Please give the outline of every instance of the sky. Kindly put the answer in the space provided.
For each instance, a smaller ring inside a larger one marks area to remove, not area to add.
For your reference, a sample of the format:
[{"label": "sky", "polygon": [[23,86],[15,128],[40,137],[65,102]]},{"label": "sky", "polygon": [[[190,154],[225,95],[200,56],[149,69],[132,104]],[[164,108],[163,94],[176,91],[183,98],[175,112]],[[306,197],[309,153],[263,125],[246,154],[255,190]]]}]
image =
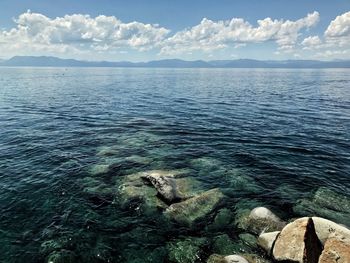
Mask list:
[{"label": "sky", "polygon": [[88,60],[129,61],[144,61],[174,58],[189,60],[220,60],[245,58],[264,60],[306,59],[330,60],[339,59],[350,59],[350,0],[190,0],[126,0],[0,0],[0,59],[6,59],[16,55],[51,56]]}]

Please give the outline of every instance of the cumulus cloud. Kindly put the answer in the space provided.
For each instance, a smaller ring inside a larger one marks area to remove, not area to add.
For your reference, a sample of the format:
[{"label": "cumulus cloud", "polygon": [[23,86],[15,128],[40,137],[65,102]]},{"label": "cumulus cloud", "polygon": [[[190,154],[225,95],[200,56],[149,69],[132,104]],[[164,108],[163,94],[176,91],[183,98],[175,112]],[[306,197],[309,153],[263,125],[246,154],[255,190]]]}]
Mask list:
[{"label": "cumulus cloud", "polygon": [[341,47],[345,47],[346,46],[350,47],[350,12],[346,12],[346,13],[336,17],[329,25],[324,34],[327,44],[330,45]]},{"label": "cumulus cloud", "polygon": [[207,56],[216,50],[228,48],[227,53],[251,43],[256,44],[270,42],[276,43],[278,47],[274,54],[279,55],[288,54],[311,53],[316,56],[333,57],[350,54],[350,11],[336,17],[329,25],[322,36],[313,35],[301,38],[301,36],[318,23],[320,16],[316,11],[296,20],[273,19],[268,17],[257,21],[253,24],[241,18],[214,21],[204,17],[198,25],[173,33],[168,29],[156,24],[148,24],[135,21],[126,23],[113,16],[106,16],[102,15],[95,17],[80,14],[66,15],[62,17],[50,18],[45,15],[28,11],[20,15],[14,20],[15,24],[14,28],[0,30],[0,52],[7,55],[51,54],[55,55],[61,53],[70,56],[78,56],[83,57],[87,54],[125,54],[133,50],[144,51],[153,49],[161,55],[190,54],[197,52],[207,52]]},{"label": "cumulus cloud", "polygon": [[3,48],[14,49],[48,50],[52,49],[58,52],[65,52],[68,50],[78,50],[91,49],[99,51],[104,51],[116,48],[125,47],[133,48],[139,50],[144,50],[152,48],[164,39],[169,32],[168,29],[154,25],[137,22],[124,23],[113,16],[107,16],[101,15],[93,18],[88,15],[75,14],[62,17],[58,17],[53,19],[49,18],[44,15],[28,11],[20,15],[15,21],[17,26],[7,31],[0,31],[0,42]]},{"label": "cumulus cloud", "polygon": [[310,37],[306,37],[301,43],[302,46],[304,46],[304,49],[309,49],[318,48],[322,47],[322,40],[318,37],[320,36],[308,36]]},{"label": "cumulus cloud", "polygon": [[213,21],[205,18],[197,25],[191,28],[178,32],[164,41],[161,53],[177,53],[190,50],[198,50],[211,51],[217,49],[224,48],[228,46],[247,43],[256,43],[270,41],[275,41],[279,45],[281,49],[289,49],[295,45],[299,36],[301,30],[309,28],[317,24],[319,20],[319,13],[315,11],[305,17],[295,21],[285,20],[274,20],[267,18],[257,21],[257,26],[255,27],[248,22],[241,18],[234,18],[230,20],[222,21]]}]

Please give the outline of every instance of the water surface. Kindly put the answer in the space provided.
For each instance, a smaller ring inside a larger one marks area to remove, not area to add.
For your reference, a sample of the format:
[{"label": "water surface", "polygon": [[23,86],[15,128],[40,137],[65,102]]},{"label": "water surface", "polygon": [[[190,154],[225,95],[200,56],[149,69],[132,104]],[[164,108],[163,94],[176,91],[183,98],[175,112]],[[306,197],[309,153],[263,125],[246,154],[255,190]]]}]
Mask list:
[{"label": "water surface", "polygon": [[[209,239],[208,253],[214,252],[209,242],[217,233],[210,233],[204,229],[193,232],[165,224],[161,214],[146,213],[134,208],[122,209],[112,197],[107,197],[105,201],[84,191],[84,178],[96,178],[98,182],[118,189],[118,178],[131,173],[156,169],[168,170],[185,168],[191,170],[191,176],[199,181],[204,189],[220,188],[228,197],[226,207],[235,213],[239,203],[249,208],[259,205],[266,205],[285,219],[298,216],[293,208],[298,200],[309,197],[320,187],[325,187],[341,195],[349,195],[350,183],[350,73],[349,69],[306,70],[276,69],[141,69],[84,68],[0,68],[0,262],[45,262],[48,253],[45,249],[45,242],[60,243],[64,249],[74,252],[79,262],[160,262],[167,259],[167,244],[181,238],[205,236]],[[117,165],[118,169],[98,176],[92,172],[98,165]],[[233,229],[230,235],[233,240],[240,233]],[[114,154],[102,154],[107,151]]]}]

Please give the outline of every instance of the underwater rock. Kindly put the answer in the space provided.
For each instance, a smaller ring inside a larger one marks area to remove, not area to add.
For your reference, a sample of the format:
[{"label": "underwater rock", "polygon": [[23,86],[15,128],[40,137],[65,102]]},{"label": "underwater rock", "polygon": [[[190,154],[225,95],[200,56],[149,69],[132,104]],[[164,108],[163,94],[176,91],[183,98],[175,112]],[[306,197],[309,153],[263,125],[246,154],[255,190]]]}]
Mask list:
[{"label": "underwater rock", "polygon": [[274,246],[275,241],[280,232],[281,231],[276,231],[274,232],[263,233],[259,236],[258,241],[258,245],[266,251],[267,255],[271,255],[273,246]]},{"label": "underwater rock", "polygon": [[90,171],[89,171],[92,176],[97,176],[103,174],[108,173],[109,169],[109,165],[107,164],[97,164],[93,165],[90,169]]},{"label": "underwater rock", "polygon": [[276,261],[283,261],[301,263],[317,263],[320,255],[322,251],[322,246],[316,234],[314,224],[312,219],[305,217],[296,220],[284,227],[283,229],[276,239],[275,244],[273,248],[273,256]]},{"label": "underwater rock", "polygon": [[74,263],[76,262],[76,258],[74,253],[72,251],[66,250],[63,249],[63,250],[53,252],[49,255],[47,259],[47,263]]},{"label": "underwater rock", "polygon": [[345,237],[334,234],[332,234],[327,240],[325,243],[324,249],[319,259],[319,263],[349,263],[350,261],[350,239]]},{"label": "underwater rock", "polygon": [[206,245],[207,241],[205,238],[187,238],[187,239],[174,242],[170,243],[167,245],[169,258],[170,261],[176,263],[192,263],[197,262],[200,258],[200,256],[201,248]]},{"label": "underwater rock", "polygon": [[313,222],[314,222],[316,233],[319,239],[323,245],[324,245],[329,235],[334,234],[340,235],[350,239],[350,229],[347,228],[329,220],[323,218],[317,217],[312,217]]},{"label": "underwater rock", "polygon": [[293,211],[297,214],[303,216],[318,216],[330,219],[342,224],[349,224],[350,212],[350,197],[345,196],[337,193],[325,187],[320,187],[315,193],[311,199],[302,199],[297,202],[293,208]]},{"label": "underwater rock", "polygon": [[117,262],[138,263],[147,263],[162,262],[166,262],[167,252],[165,248],[163,247],[159,247],[155,248],[148,248],[150,249],[142,248],[128,248],[124,249],[120,252],[121,254],[119,260],[111,261],[102,261],[105,262]]},{"label": "underwater rock", "polygon": [[136,163],[146,165],[150,164],[153,160],[152,158],[140,156],[138,155],[133,155],[126,157],[125,160]]},{"label": "underwater rock", "polygon": [[213,231],[224,230],[230,227],[231,224],[234,218],[232,211],[226,208],[223,208],[219,210],[215,217],[213,221],[207,228],[208,231]]},{"label": "underwater rock", "polygon": [[277,231],[281,230],[287,224],[282,220],[268,209],[264,207],[257,207],[252,210],[249,214],[244,214],[237,220],[238,224],[238,227],[247,230],[251,231],[252,233],[259,234],[265,231],[268,232]]},{"label": "underwater rock", "polygon": [[203,218],[212,212],[219,204],[223,200],[224,196],[221,191],[217,188],[210,190],[199,194],[182,202],[173,204],[168,207],[165,212],[165,215],[177,222],[181,224],[185,224],[186,225],[191,226],[195,221]]},{"label": "underwater rock", "polygon": [[118,155],[119,153],[118,149],[116,147],[112,147],[104,146],[102,147],[100,147],[96,155],[101,157],[105,157],[114,156]]},{"label": "underwater rock", "polygon": [[238,252],[239,250],[238,245],[233,242],[227,234],[223,234],[218,236],[213,239],[212,249],[214,253],[227,255],[230,254]]},{"label": "underwater rock", "polygon": [[122,206],[125,206],[132,201],[139,200],[145,203],[151,207],[164,208],[164,210],[167,206],[162,200],[157,197],[158,189],[165,195],[168,193],[165,191],[169,189],[163,187],[161,190],[159,186],[157,190],[153,187],[146,183],[145,178],[157,179],[161,178],[165,178],[173,183],[176,187],[176,193],[183,198],[187,198],[192,196],[197,193],[196,187],[198,189],[199,182],[189,177],[180,177],[188,171],[181,169],[179,170],[172,170],[168,171],[160,170],[155,170],[143,172],[132,174],[122,177],[120,186],[119,187],[119,200]]},{"label": "underwater rock", "polygon": [[242,233],[244,234],[240,234],[239,237],[240,240],[247,245],[252,248],[256,248],[257,246],[257,239],[254,235],[247,233]]},{"label": "underwater rock", "polygon": [[86,177],[80,180],[83,187],[83,192],[94,195],[111,195],[115,192],[114,187],[110,187],[108,186],[100,180],[97,179],[92,177]]},{"label": "underwater rock", "polygon": [[250,263],[271,263],[271,261],[256,254],[242,254],[243,257]]},{"label": "underwater rock", "polygon": [[225,256],[224,258],[227,263],[249,263],[244,257],[237,255],[228,255],[230,256]]},{"label": "underwater rock", "polygon": [[238,263],[242,262],[253,263],[270,263],[270,261],[259,256],[254,254],[248,254],[238,255],[224,256],[217,254],[213,254],[208,258],[207,263]]},{"label": "underwater rock", "polygon": [[147,175],[142,178],[144,178],[150,181],[157,191],[161,197],[169,203],[173,203],[174,202],[179,201],[183,198],[182,197],[177,190],[177,187],[175,179],[173,178],[168,177],[164,176],[156,176],[147,174]]},{"label": "underwater rock", "polygon": [[217,254],[214,254],[210,255],[208,259],[207,258],[207,263],[227,263],[224,256]]}]

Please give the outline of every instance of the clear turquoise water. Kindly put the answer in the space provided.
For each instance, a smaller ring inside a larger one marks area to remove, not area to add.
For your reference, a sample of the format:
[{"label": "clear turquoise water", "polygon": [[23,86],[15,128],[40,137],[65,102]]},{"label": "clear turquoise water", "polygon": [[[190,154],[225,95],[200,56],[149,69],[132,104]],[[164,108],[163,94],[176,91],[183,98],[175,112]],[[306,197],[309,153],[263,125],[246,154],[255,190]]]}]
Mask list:
[{"label": "clear turquoise water", "polygon": [[[341,195],[350,195],[350,70],[327,70],[181,69],[41,68],[0,68],[0,262],[45,262],[48,253],[45,249],[45,242],[59,243],[58,248],[73,252],[77,262],[162,262],[167,260],[167,244],[187,237],[204,237],[209,240],[201,261],[214,251],[211,241],[223,231],[210,231],[206,228],[193,230],[166,223],[161,212],[148,213],[134,207],[120,208],[113,194],[87,193],[84,178],[95,178],[98,184],[103,184],[118,190],[118,179],[130,173],[155,169],[169,170],[186,168],[191,170],[191,176],[199,180],[204,190],[219,187],[227,196],[225,206],[235,214],[238,206],[249,208],[259,205],[268,206],[284,219],[299,216],[292,208],[299,199],[307,198],[322,185]],[[97,175],[92,172],[99,164],[112,165],[113,170]],[[232,240],[238,239],[239,231],[233,227],[228,231]]]}]

